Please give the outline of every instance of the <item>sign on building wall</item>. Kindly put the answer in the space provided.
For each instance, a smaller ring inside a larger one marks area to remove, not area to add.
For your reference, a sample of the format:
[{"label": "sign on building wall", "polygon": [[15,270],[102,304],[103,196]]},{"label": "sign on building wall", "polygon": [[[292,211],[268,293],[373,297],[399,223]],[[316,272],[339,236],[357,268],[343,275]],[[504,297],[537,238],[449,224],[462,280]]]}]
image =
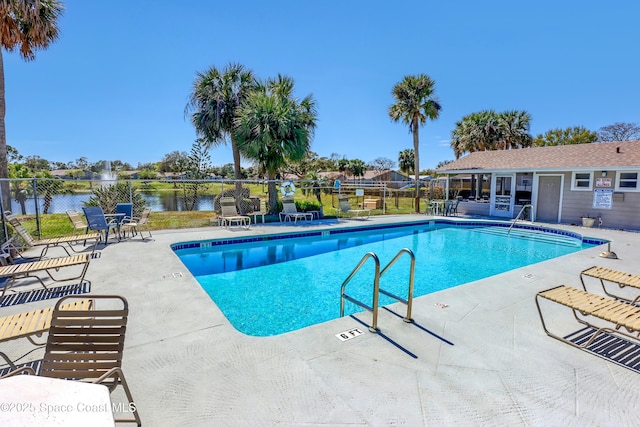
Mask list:
[{"label": "sign on building wall", "polygon": [[612,180],[611,178],[607,178],[603,177],[601,178],[597,178],[596,181],[596,187],[601,188],[611,188],[612,186]]},{"label": "sign on building wall", "polygon": [[596,189],[594,192],[593,208],[600,209],[612,209],[613,195],[614,191],[611,189]]}]

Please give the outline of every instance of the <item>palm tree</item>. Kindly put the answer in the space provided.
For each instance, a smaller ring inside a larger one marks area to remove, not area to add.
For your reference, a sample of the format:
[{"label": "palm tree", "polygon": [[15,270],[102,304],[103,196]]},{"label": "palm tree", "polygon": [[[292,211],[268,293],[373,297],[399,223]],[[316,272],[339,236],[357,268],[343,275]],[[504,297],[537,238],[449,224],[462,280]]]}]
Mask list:
[{"label": "palm tree", "polygon": [[321,196],[323,193],[327,195],[332,194],[332,188],[331,184],[327,178],[319,176],[319,171],[309,171],[305,177],[308,181],[304,183],[302,188],[303,194],[307,195],[311,194],[315,196],[317,200],[322,208],[322,200]]},{"label": "palm tree", "polygon": [[414,151],[411,149],[406,149],[398,153],[398,163],[400,171],[407,174],[411,173],[414,169]]},{"label": "palm tree", "polygon": [[479,124],[479,131],[477,145],[477,149],[485,151],[490,150],[495,150],[499,145],[502,139],[501,130],[499,123],[499,115],[493,110],[484,110],[474,116],[474,120]]},{"label": "palm tree", "polygon": [[311,94],[301,100],[293,97],[294,80],[288,77],[279,75],[276,79],[270,79],[259,89],[251,93],[239,110],[235,123],[237,131],[239,150],[249,159],[254,160],[261,172],[266,174],[268,181],[269,204],[271,213],[275,210],[277,193],[274,180],[286,163],[302,160],[309,150],[316,123],[316,112],[315,101]]},{"label": "palm tree", "polygon": [[392,120],[395,122],[401,121],[409,126],[409,131],[413,134],[414,156],[414,169],[416,186],[415,191],[415,200],[416,211],[420,213],[419,172],[419,127],[429,119],[434,120],[438,118],[441,106],[434,95],[435,89],[435,83],[430,77],[425,74],[420,74],[416,76],[405,76],[404,79],[393,87],[392,93],[396,101],[396,103],[390,107],[388,112]]},{"label": "palm tree", "polygon": [[[0,15],[2,19],[0,26],[0,38],[3,48],[10,52],[17,48],[25,61],[35,60],[35,50],[45,49],[58,38],[59,31],[57,25],[58,19],[62,14],[64,7],[61,2],[54,0],[5,0],[0,3]],[[9,178],[5,121],[6,109],[4,67],[2,52],[0,50],[0,178]],[[2,182],[2,197],[5,208],[10,206],[10,193],[8,183]]]},{"label": "palm tree", "polygon": [[499,128],[504,149],[519,148],[531,147],[533,139],[530,133],[529,134],[531,117],[529,113],[525,111],[510,110],[512,111],[506,111],[498,115],[497,123]]},{"label": "palm tree", "polygon": [[499,114],[492,110],[483,110],[463,117],[456,125],[451,135],[451,145],[457,160],[463,153],[487,150],[522,148],[531,146],[533,139],[529,133],[530,115],[524,111],[507,111]]},{"label": "palm tree", "polygon": [[477,129],[473,121],[470,116],[465,116],[460,121],[456,122],[455,127],[452,132],[450,145],[454,152],[456,159],[459,159],[464,153],[476,151],[473,148],[473,142]]},{"label": "palm tree", "polygon": [[457,159],[466,152],[471,152],[489,150],[495,149],[498,143],[502,138],[497,114],[492,110],[486,110],[469,114],[457,122],[451,136],[451,146]]},{"label": "palm tree", "polygon": [[349,160],[348,166],[347,168],[350,174],[355,178],[362,177],[365,175],[366,169],[366,164],[360,159],[351,159],[353,160]]},{"label": "palm tree", "polygon": [[[185,114],[192,112],[191,121],[195,128],[197,135],[208,148],[230,141],[233,153],[235,180],[241,180],[241,155],[238,145],[238,138],[235,127],[235,123],[240,107],[251,92],[257,88],[257,82],[252,72],[240,64],[231,63],[221,70],[213,66],[204,72],[196,75],[189,101],[185,109]],[[236,181],[236,198],[241,196],[242,185],[241,181]]]}]

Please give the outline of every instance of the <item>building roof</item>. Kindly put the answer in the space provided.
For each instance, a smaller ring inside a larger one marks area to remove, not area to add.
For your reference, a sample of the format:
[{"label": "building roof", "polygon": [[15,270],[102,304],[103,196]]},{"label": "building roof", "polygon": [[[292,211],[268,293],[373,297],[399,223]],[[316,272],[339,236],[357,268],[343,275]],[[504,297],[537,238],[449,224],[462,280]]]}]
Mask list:
[{"label": "building roof", "polygon": [[599,170],[603,169],[640,167],[640,140],[634,141],[610,142],[554,146],[536,147],[522,149],[502,150],[475,152],[445,165],[438,169],[439,173],[449,172],[453,171],[457,173],[462,171],[471,172],[481,170],[493,171],[514,170],[563,170]]}]

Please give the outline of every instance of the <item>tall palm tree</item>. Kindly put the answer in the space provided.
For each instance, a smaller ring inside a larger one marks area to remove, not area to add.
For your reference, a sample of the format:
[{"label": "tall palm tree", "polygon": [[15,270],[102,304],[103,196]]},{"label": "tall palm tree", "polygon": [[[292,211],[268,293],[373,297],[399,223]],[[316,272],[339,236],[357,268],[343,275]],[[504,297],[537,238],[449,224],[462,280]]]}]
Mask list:
[{"label": "tall palm tree", "polygon": [[348,168],[349,171],[354,178],[361,177],[365,176],[366,169],[366,165],[363,160],[357,159],[353,159],[349,161]]},{"label": "tall palm tree", "polygon": [[[25,61],[35,60],[35,51],[39,49],[45,49],[58,38],[59,33],[58,26],[58,18],[62,15],[64,7],[61,2],[54,0],[2,0],[0,4],[0,38],[3,48],[10,52],[18,48],[20,54]],[[4,67],[2,52],[0,49],[0,178],[9,178],[5,121],[6,109]],[[2,195],[4,206],[10,206],[10,193],[8,183],[2,183]]]},{"label": "tall palm tree", "polygon": [[407,174],[411,173],[414,169],[414,151],[411,149],[406,149],[398,153],[398,163],[400,171]]},{"label": "tall palm tree", "polygon": [[[232,63],[220,70],[213,65],[203,73],[197,72],[188,103],[185,109],[185,115],[192,111],[191,120],[198,136],[208,148],[229,142],[231,142],[234,164],[235,180],[241,179],[241,154],[237,142],[238,138],[235,127],[235,120],[242,104],[251,92],[257,88],[257,82],[252,72],[240,64]],[[236,198],[241,197],[242,183],[236,180]]]},{"label": "tall palm tree", "polygon": [[489,150],[493,150],[502,139],[499,123],[499,116],[492,110],[483,110],[485,111],[475,112],[463,117],[456,125],[451,135],[451,146],[457,159],[466,152],[471,152]]},{"label": "tall palm tree", "polygon": [[500,130],[501,137],[503,144],[503,149],[520,148],[531,147],[533,139],[530,133],[529,134],[531,117],[529,113],[525,111],[510,110],[500,113],[497,120],[498,126]]},{"label": "tall palm tree", "polygon": [[261,173],[265,173],[269,181],[268,188],[270,212],[274,211],[276,203],[276,188],[274,180],[285,165],[289,162],[302,160],[309,150],[316,123],[317,112],[314,98],[310,95],[300,100],[293,97],[294,80],[289,77],[278,75],[277,79],[270,79],[259,89],[251,93],[239,110],[235,123],[238,137],[238,148],[247,158],[255,161]]},{"label": "tall palm tree", "polygon": [[502,139],[501,131],[498,114],[493,110],[485,110],[473,115],[473,119],[479,126],[477,145],[476,149],[485,151],[497,149]]},{"label": "tall palm tree", "polygon": [[409,131],[413,134],[414,156],[414,169],[416,186],[415,193],[416,202],[415,200],[416,211],[420,213],[419,178],[419,127],[429,119],[434,120],[438,118],[441,106],[435,96],[435,83],[430,77],[425,74],[421,74],[414,76],[405,76],[404,79],[393,87],[392,94],[396,101],[389,109],[388,113],[394,122],[401,121],[409,126]]},{"label": "tall palm tree", "polygon": [[474,123],[469,116],[465,116],[455,124],[455,126],[451,134],[451,139],[450,144],[456,158],[459,159],[465,152],[474,152],[473,146],[474,134],[477,130]]},{"label": "tall palm tree", "polygon": [[522,111],[507,111],[499,114],[492,110],[482,110],[465,116],[457,122],[451,136],[451,146],[457,159],[466,152],[530,147],[534,139],[529,133],[529,124],[531,119],[529,113]]}]

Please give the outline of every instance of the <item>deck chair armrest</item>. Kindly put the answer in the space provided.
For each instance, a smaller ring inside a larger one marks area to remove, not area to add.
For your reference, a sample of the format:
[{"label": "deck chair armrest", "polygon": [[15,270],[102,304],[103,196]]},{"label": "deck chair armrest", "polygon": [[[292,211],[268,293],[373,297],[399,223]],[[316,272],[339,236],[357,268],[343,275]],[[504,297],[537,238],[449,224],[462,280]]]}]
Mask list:
[{"label": "deck chair armrest", "polygon": [[139,217],[133,217],[125,216],[120,222],[121,226],[122,225],[130,223],[135,223],[139,222],[141,218]]},{"label": "deck chair armrest", "polygon": [[[122,377],[124,376],[122,370],[118,367],[114,367],[107,371],[101,376],[91,381],[92,383],[97,384],[101,384],[105,385],[109,388],[114,388],[120,382]],[[113,383],[105,380],[112,379]]]}]

